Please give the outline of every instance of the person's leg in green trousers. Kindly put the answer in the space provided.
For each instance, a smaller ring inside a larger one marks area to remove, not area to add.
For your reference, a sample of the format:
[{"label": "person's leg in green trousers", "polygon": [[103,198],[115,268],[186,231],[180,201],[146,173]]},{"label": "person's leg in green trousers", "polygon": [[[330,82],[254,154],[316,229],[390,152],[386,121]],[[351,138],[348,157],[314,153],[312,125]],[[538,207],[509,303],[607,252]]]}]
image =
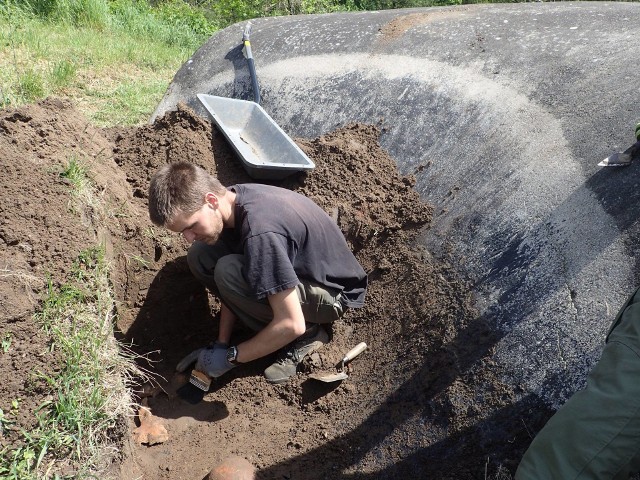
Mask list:
[{"label": "person's leg in green trousers", "polygon": [[588,377],[586,388],[573,395],[556,413],[536,436],[522,459],[515,476],[516,480],[628,479],[631,474],[640,471],[640,290],[637,290],[622,308],[612,325],[601,358]]}]

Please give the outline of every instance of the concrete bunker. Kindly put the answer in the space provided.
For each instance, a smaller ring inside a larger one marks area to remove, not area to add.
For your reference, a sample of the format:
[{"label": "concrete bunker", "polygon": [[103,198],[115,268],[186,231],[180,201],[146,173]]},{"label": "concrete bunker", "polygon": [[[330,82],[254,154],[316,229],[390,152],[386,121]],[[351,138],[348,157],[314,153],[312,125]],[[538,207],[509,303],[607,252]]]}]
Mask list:
[{"label": "concrete bunker", "polygon": [[[447,253],[474,282],[479,306],[506,335],[496,357],[517,367],[511,373],[554,406],[578,387],[600,346],[607,321],[630,292],[636,276],[633,253],[625,240],[634,235],[635,215],[618,205],[619,197],[634,198],[620,172],[602,171],[595,166],[600,159],[631,141],[633,114],[623,105],[632,105],[637,87],[632,83],[629,47],[622,53],[612,49],[617,40],[632,39],[633,29],[618,28],[612,39],[608,24],[621,16],[629,21],[640,13],[633,5],[569,4],[557,5],[490,5],[255,20],[253,42],[264,108],[292,136],[312,137],[349,122],[377,123],[382,127],[381,144],[390,151],[401,172],[416,174],[418,192],[436,207],[434,227],[422,240],[435,255]],[[237,25],[216,34],[179,71],[154,117],[183,101],[206,116],[194,97],[198,91],[236,98],[252,98],[248,72],[241,51]],[[604,110],[602,91],[616,90],[615,100]],[[605,196],[609,183],[617,185],[615,194]],[[601,281],[616,288],[598,288]]]},{"label": "concrete bunker", "polygon": [[[635,5],[617,4],[565,3],[473,6],[255,20],[252,41],[264,107],[291,137],[314,137],[351,122],[379,124],[382,132],[380,141],[396,161],[401,173],[415,175],[417,192],[435,208],[432,228],[425,232],[420,241],[435,258],[449,260],[473,286],[475,305],[499,338],[492,351],[497,373],[504,381],[522,388],[510,414],[521,415],[532,399],[554,409],[583,384],[587,372],[597,359],[608,324],[636,284],[637,219],[632,205],[639,195],[634,187],[635,164],[626,171],[601,170],[595,165],[613,150],[625,148],[631,142],[637,86],[633,81],[633,63],[640,46],[630,40],[637,35],[640,13]],[[195,97],[198,92],[251,100],[250,81],[240,46],[241,26],[232,26],[213,36],[179,71],[153,118],[173,109],[181,100],[206,117]]]}]

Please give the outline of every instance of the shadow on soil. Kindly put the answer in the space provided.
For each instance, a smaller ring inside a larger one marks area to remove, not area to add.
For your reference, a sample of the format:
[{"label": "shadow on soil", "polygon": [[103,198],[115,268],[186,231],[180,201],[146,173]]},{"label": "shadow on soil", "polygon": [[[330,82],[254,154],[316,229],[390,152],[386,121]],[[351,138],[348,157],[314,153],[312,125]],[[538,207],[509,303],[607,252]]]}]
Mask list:
[{"label": "shadow on soil", "polygon": [[[504,467],[513,470],[532,438],[552,413],[541,400],[532,395],[494,411],[481,406],[483,399],[477,397],[478,411],[458,411],[444,393],[459,379],[474,376],[474,366],[488,356],[500,337],[491,330],[485,318],[474,320],[446,346],[439,342],[433,351],[425,351],[421,368],[379,404],[363,423],[356,428],[304,454],[260,470],[257,478],[305,478],[305,465],[314,464],[317,471],[317,459],[325,457],[331,460],[316,478],[388,479],[411,478],[483,478],[485,465],[478,462],[483,457],[493,470]],[[169,380],[174,373],[174,365],[187,353],[210,342],[217,330],[212,318],[217,306],[209,305],[209,297],[204,289],[191,275],[183,257],[167,263],[158,273],[148,290],[145,303],[126,337],[147,350],[151,348],[158,351],[157,363],[152,365],[155,370]],[[154,403],[154,413],[164,418],[192,417],[199,421],[216,422],[230,416],[227,406],[223,401],[180,402],[178,407],[171,399],[163,398]],[[214,383],[209,393],[228,388],[231,381],[240,377],[260,376],[270,359],[263,359],[244,366]],[[309,405],[336,389],[341,383],[321,384],[307,380],[302,384],[301,405]],[[410,445],[395,443],[403,437],[407,423],[417,423],[407,430],[422,437],[410,443],[430,446],[413,451]],[[490,379],[474,378],[480,389],[489,388],[484,395],[501,395],[492,390]],[[371,467],[371,473],[345,473],[363,464]],[[385,458],[387,445],[392,445],[394,461]]]},{"label": "shadow on soil", "polygon": [[[477,338],[477,329],[473,328],[460,332],[455,342],[436,355],[427,355],[421,369],[405,382],[394,392],[357,428],[309,452],[260,471],[259,478],[304,478],[293,473],[303,470],[295,464],[305,464],[307,458],[333,458],[331,452],[344,451],[341,462],[330,465],[320,478],[375,479],[437,478],[442,479],[486,479],[486,473],[502,468],[514,471],[522,455],[535,434],[554,413],[536,396],[531,394],[514,403],[494,411],[487,417],[468,422],[468,426],[460,428],[450,410],[451,405],[443,405],[439,399],[442,393],[486,355],[498,339],[494,337]],[[419,422],[423,424],[420,434],[430,446],[413,451],[404,449],[398,441],[403,438],[402,430],[410,422]],[[384,455],[385,445],[393,447],[396,460],[389,467],[389,462],[381,462],[382,469],[375,468],[377,456]],[[371,473],[339,473],[352,470],[363,464],[373,466]],[[486,465],[477,463],[479,458],[486,458]],[[452,432],[443,438],[443,431]]]}]

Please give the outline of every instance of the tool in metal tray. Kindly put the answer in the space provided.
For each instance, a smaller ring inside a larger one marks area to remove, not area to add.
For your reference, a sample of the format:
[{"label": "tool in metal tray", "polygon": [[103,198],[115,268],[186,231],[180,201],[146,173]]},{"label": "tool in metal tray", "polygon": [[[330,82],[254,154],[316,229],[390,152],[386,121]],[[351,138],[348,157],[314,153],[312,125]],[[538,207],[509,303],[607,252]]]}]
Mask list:
[{"label": "tool in metal tray", "polygon": [[247,173],[255,179],[281,179],[293,173],[312,169],[316,166],[308,157],[276,123],[259,104],[260,98],[250,42],[251,22],[249,22],[243,33],[243,40],[253,86],[255,102],[203,94],[198,94],[197,97],[211,116],[213,120],[238,155]]}]

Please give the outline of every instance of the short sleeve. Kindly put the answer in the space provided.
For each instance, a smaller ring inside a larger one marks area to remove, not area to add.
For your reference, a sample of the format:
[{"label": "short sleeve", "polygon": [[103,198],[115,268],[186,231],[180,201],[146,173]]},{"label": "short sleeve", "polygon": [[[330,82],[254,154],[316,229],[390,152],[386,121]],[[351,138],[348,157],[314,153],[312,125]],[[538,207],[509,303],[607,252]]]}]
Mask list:
[{"label": "short sleeve", "polygon": [[262,298],[296,286],[300,283],[293,267],[292,260],[295,256],[296,246],[285,237],[275,233],[269,232],[249,237],[245,242],[244,249],[245,260],[243,274],[255,298]]}]

